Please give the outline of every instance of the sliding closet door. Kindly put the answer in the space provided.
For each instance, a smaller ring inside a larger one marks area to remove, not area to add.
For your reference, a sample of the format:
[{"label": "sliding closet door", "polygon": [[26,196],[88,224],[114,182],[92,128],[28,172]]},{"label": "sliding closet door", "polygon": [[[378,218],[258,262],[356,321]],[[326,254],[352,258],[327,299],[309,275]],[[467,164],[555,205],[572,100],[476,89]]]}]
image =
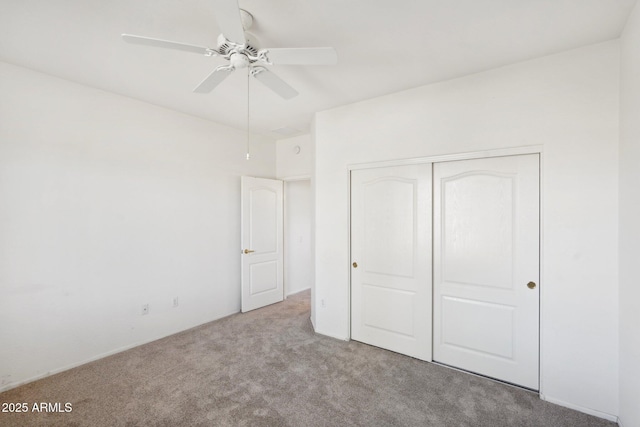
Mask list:
[{"label": "sliding closet door", "polygon": [[425,360],[431,360],[431,295],[431,164],[424,164],[351,171],[351,178],[351,296],[352,300],[351,325],[351,336],[355,340]]},{"label": "sliding closet door", "polygon": [[449,365],[533,389],[538,390],[539,333],[539,156],[536,154],[439,163],[434,165],[434,361]]}]

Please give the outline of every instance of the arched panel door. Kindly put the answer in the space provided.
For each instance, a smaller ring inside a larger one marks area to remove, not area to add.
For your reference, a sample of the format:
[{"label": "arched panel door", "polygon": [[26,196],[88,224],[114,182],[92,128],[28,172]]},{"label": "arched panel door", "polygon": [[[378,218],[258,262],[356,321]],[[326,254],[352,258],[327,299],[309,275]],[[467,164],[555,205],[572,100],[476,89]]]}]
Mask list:
[{"label": "arched panel door", "polygon": [[442,363],[532,389],[539,390],[539,154],[524,155],[448,162],[434,164],[434,332],[433,360]]},{"label": "arched panel door", "polygon": [[242,176],[241,181],[241,242],[242,246],[241,261],[241,304],[242,312],[248,311],[281,301],[284,297],[283,286],[283,182],[278,180],[248,177]]},{"label": "arched panel door", "polygon": [[424,164],[351,171],[351,308],[351,337],[355,340],[425,360],[431,359],[431,164]]}]

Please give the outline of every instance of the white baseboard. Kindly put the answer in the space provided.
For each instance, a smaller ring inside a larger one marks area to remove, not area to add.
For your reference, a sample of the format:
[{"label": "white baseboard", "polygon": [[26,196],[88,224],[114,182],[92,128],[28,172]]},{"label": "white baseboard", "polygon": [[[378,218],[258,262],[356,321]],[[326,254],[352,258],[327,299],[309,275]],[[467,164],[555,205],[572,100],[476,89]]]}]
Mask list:
[{"label": "white baseboard", "polygon": [[307,287],[307,288],[297,290],[294,292],[293,292],[286,294],[286,298],[287,297],[298,294],[299,293],[307,291],[311,289],[311,287]]},{"label": "white baseboard", "polygon": [[0,392],[2,392],[19,387],[26,384],[51,376],[83,365],[127,350],[159,340],[180,333],[196,328],[203,325],[238,313],[237,311],[232,313],[226,314],[192,327],[166,335],[153,338],[117,348],[97,355],[59,368],[53,369],[42,374],[31,377],[27,379],[16,382],[13,382],[0,386]]},{"label": "white baseboard", "polygon": [[316,331],[316,328],[313,317],[310,317],[310,320],[312,327],[313,330],[315,334]]},{"label": "white baseboard", "polygon": [[592,409],[584,407],[563,401],[562,400],[540,394],[540,399],[544,400],[551,403],[591,415],[614,422],[616,422],[620,425],[618,417],[615,415]]},{"label": "white baseboard", "polygon": [[350,339],[350,337],[340,336],[326,333],[318,330],[314,327],[315,332],[320,335],[324,335],[325,336],[343,341],[349,341]]}]

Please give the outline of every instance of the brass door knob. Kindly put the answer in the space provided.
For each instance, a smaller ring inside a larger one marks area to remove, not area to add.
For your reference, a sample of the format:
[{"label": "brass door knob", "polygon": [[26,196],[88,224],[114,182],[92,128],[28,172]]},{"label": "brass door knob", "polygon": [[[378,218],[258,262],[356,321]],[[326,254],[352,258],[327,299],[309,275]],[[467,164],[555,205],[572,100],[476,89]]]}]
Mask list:
[{"label": "brass door knob", "polygon": [[353,264],[352,264],[354,268],[357,268],[358,266],[357,262],[353,262]]},{"label": "brass door knob", "polygon": [[247,249],[244,249],[243,253],[246,254],[252,253],[256,251],[248,249]]},{"label": "brass door knob", "polygon": [[536,283],[532,281],[530,281],[527,285],[528,288],[530,289],[534,289],[536,287]]}]

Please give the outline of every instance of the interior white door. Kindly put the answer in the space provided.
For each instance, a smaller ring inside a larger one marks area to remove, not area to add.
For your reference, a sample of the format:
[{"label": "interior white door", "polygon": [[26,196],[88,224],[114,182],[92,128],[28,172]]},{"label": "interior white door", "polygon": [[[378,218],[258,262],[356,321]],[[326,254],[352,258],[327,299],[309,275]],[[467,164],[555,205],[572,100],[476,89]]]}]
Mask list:
[{"label": "interior white door", "polygon": [[248,177],[242,176],[241,181],[241,283],[241,307],[242,313],[281,301],[284,295],[283,288],[283,182],[278,180]]},{"label": "interior white door", "polygon": [[434,165],[434,361],[442,363],[536,390],[539,384],[539,154],[438,163]]},{"label": "interior white door", "polygon": [[414,165],[351,171],[351,254],[352,258],[351,275],[351,335],[352,339],[424,360],[431,359],[431,164]]}]

